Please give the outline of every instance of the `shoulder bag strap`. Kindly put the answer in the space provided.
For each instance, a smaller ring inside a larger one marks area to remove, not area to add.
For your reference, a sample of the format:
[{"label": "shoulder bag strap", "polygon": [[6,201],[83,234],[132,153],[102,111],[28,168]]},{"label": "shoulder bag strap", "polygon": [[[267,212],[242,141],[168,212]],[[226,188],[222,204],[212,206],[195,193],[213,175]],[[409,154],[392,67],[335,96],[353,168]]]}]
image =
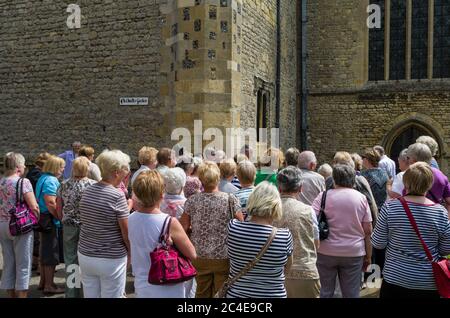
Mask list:
[{"label": "shoulder bag strap", "polygon": [[225,284],[227,289],[243,276],[249,272],[260,260],[263,256],[269,247],[276,235],[278,230],[276,227],[273,227],[270,235],[268,239],[265,244],[257,255],[255,259],[250,262],[237,274],[229,280],[227,280]]},{"label": "shoulder bag strap", "polygon": [[408,205],[404,197],[399,198],[399,199],[403,206],[410,222],[416,233],[420,241],[430,262],[433,262],[433,258],[428,248],[421,235],[417,225]]},{"label": "shoulder bag strap", "polygon": [[23,192],[23,186],[24,178],[20,178],[19,180],[20,184],[19,189],[19,201],[20,203],[24,203]]},{"label": "shoulder bag strap", "polygon": [[21,190],[20,187],[20,179],[21,181],[20,177],[16,184],[16,205],[20,203],[20,195],[19,191]]},{"label": "shoulder bag strap", "polygon": [[325,192],[324,190],[321,200],[321,204],[320,211],[318,216],[318,220],[320,220],[321,216],[325,214],[325,213],[326,198],[328,190],[326,190]]},{"label": "shoulder bag strap", "polygon": [[168,238],[168,235],[170,227],[171,220],[172,218],[168,215],[165,220],[163,226],[162,230],[161,231],[159,242],[160,243],[166,242]]}]

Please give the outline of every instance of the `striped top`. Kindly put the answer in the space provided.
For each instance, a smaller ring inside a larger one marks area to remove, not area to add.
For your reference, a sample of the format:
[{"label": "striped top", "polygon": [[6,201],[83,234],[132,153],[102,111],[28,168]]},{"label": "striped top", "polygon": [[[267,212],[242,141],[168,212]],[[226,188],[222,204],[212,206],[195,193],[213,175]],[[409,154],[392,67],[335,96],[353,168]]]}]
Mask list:
[{"label": "striped top", "polygon": [[[414,230],[400,201],[398,200],[387,201],[382,208],[371,240],[374,247],[380,249],[387,247],[386,252],[386,260],[383,272],[384,278],[388,283],[411,289],[426,290],[436,290],[436,287],[431,265],[427,258],[420,241]],[[444,256],[450,254],[450,224],[447,212],[441,205],[425,205],[409,202],[408,204],[423,238],[433,256],[434,260],[438,260],[440,256]]]},{"label": "striped top", "polygon": [[[286,265],[288,258],[293,253],[293,241],[291,233],[288,229],[279,229],[275,238],[262,258],[249,272],[229,288],[227,295],[228,298],[286,298],[284,265]],[[241,222],[237,220],[231,220],[228,226],[228,254],[230,261],[230,277],[233,277],[241,271],[248,263],[254,259],[263,247],[272,231],[272,227],[267,225],[262,225],[249,222]]]},{"label": "striped top", "polygon": [[252,186],[252,187],[243,188],[238,191],[235,193],[234,194],[238,199],[242,208],[245,209],[247,206],[248,201],[249,197],[255,188],[255,187]]},{"label": "striped top", "polygon": [[127,256],[127,251],[126,246],[123,240],[118,220],[128,218],[129,214],[127,203],[124,193],[115,187],[100,182],[91,186],[85,190],[81,199],[79,207],[81,226],[79,245],[79,252],[85,256],[98,258],[115,259],[122,258]]}]

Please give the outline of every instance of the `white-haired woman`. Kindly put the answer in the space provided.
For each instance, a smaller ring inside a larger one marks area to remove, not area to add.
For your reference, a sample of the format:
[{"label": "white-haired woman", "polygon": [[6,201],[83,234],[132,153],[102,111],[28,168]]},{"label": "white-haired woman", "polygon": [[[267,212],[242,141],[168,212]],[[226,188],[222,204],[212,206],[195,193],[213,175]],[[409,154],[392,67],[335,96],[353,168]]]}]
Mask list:
[{"label": "white-haired woman", "polygon": [[81,227],[78,251],[78,258],[82,275],[84,298],[119,298],[124,296],[125,292],[127,261],[130,249],[128,237],[128,221],[129,211],[126,198],[123,192],[117,188],[130,171],[130,157],[119,150],[106,150],[97,158],[96,162],[100,169],[102,176],[102,180],[86,189],[83,195],[79,205]]},{"label": "white-haired woman", "polygon": [[430,162],[430,166],[433,168],[440,169],[437,161],[435,158],[439,150],[439,146],[435,139],[429,136],[420,136],[416,141],[416,143],[426,144],[429,148],[433,157]]},{"label": "white-haired woman", "polygon": [[[230,261],[230,277],[237,275],[249,262],[253,261],[255,257],[262,249],[272,232],[273,222],[282,219],[282,204],[280,196],[276,187],[265,181],[258,185],[250,196],[247,209],[250,219],[248,223],[235,220],[230,221],[228,228],[228,254]],[[231,285],[227,292],[227,298],[286,298],[285,275],[292,263],[293,241],[291,233],[288,229],[277,229],[275,237],[260,260],[252,269]]]},{"label": "white-haired woman", "polygon": [[198,174],[199,168],[203,161],[200,157],[193,157],[192,160],[192,166],[193,164],[192,171],[189,172],[191,173],[185,171],[187,176],[186,181],[186,183],[184,189],[184,194],[187,199],[193,195],[199,193],[203,191],[203,187],[201,182],[199,179]]},{"label": "white-haired woman", "polygon": [[[9,229],[10,214],[9,211],[16,206],[16,189],[17,185],[24,173],[25,167],[25,159],[21,154],[15,153],[9,153],[5,155],[4,166],[5,170],[4,177],[0,179],[0,243],[2,248],[3,266],[0,288],[6,290],[9,297],[14,298],[25,298],[27,297],[31,272],[33,244],[33,232],[14,237],[11,236]],[[35,215],[39,218],[39,208],[34,196],[32,185],[29,180],[24,178],[23,181],[22,192],[23,198]]]},{"label": "white-haired woman", "polygon": [[180,168],[169,168],[163,176],[165,185],[165,191],[164,198],[161,204],[161,211],[178,219],[180,218],[184,211],[184,206],[186,199],[183,193],[183,189],[186,183],[186,176],[184,171]]}]

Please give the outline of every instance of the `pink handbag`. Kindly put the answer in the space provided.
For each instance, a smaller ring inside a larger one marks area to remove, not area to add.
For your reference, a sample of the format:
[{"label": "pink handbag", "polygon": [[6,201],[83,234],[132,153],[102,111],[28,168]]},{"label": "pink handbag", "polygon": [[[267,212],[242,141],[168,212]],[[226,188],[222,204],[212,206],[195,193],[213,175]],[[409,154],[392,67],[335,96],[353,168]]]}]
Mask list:
[{"label": "pink handbag", "polygon": [[26,234],[32,231],[34,226],[36,226],[38,222],[36,215],[31,210],[26,203],[23,198],[23,178],[21,178],[17,181],[16,190],[16,205],[9,211],[10,215],[9,229],[11,236],[17,236],[21,235]]},{"label": "pink handbag", "polygon": [[148,283],[155,285],[161,285],[174,284],[190,280],[196,276],[197,272],[190,260],[183,255],[176,247],[167,243],[169,236],[169,234],[172,217],[168,216],[166,217],[161,233],[159,243],[153,252],[150,253],[151,263],[148,279]]}]

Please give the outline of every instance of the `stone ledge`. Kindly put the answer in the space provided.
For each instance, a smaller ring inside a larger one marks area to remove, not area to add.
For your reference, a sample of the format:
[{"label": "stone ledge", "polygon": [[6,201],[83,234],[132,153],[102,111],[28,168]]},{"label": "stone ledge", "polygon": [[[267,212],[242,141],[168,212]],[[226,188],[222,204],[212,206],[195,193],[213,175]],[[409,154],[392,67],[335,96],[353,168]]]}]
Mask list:
[{"label": "stone ledge", "polygon": [[310,89],[309,95],[343,95],[350,94],[373,93],[417,93],[438,92],[441,94],[450,94],[450,79],[434,79],[430,80],[427,79],[423,80],[411,80],[389,81],[385,81],[367,82],[365,85],[357,87],[357,86],[346,88],[326,88]]}]

